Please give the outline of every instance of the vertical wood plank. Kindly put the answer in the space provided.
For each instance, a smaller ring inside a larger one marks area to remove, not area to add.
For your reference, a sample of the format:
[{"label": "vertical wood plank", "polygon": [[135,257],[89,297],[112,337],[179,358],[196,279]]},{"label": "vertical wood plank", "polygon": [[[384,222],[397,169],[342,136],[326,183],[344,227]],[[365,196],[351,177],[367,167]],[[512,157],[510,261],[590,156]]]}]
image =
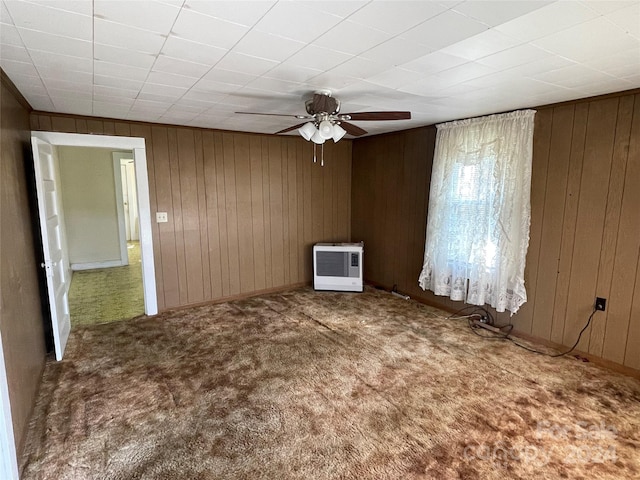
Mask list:
[{"label": "vertical wood plank", "polygon": [[206,203],[207,230],[210,282],[211,287],[210,296],[211,299],[217,299],[223,296],[221,254],[218,198],[216,149],[214,143],[214,135],[212,131],[203,131],[203,158],[204,184]]},{"label": "vertical wood plank", "polygon": [[131,136],[130,129],[130,125],[129,123],[121,122],[115,122],[114,129],[115,127],[115,134],[118,136]]},{"label": "vertical wood plank", "polygon": [[52,120],[50,115],[41,115],[43,114],[39,115],[39,129],[43,131],[53,131]]},{"label": "vertical wood plank", "polygon": [[211,300],[211,280],[209,250],[209,231],[205,180],[204,161],[202,130],[198,129],[194,131],[195,158],[196,172],[197,206],[199,221],[200,246],[201,257],[203,290],[203,300]]},{"label": "vertical wood plank", "polygon": [[565,199],[571,149],[571,140],[573,125],[574,105],[570,105],[552,109],[551,129],[549,143],[549,155],[544,203],[538,263],[538,267],[535,292],[530,301],[533,305],[532,327],[531,333],[538,337],[550,340],[560,253]]},{"label": "vertical wood plank", "polygon": [[178,128],[176,132],[178,162],[179,170],[179,180],[181,215],[183,232],[186,291],[187,304],[199,303],[205,300],[201,249],[200,224],[200,218],[198,208],[197,174],[194,129]]},{"label": "vertical wood plank", "polygon": [[[605,211],[611,159],[618,105],[618,97],[589,103],[589,110],[583,167],[576,230],[576,240],[574,248],[566,316],[563,338],[563,345],[573,345],[591,312],[594,301]],[[590,332],[586,331],[576,349],[584,351],[588,348],[588,336]],[[594,230],[600,234],[593,235]]]},{"label": "vertical wood plank", "polygon": [[88,119],[87,121],[87,125],[88,133],[93,134],[103,134],[104,130],[103,121],[98,119]]},{"label": "vertical wood plank", "polygon": [[[159,299],[163,297],[162,304],[167,308],[175,307],[180,305],[177,262],[175,252],[175,238],[173,217],[170,222],[158,224],[158,248],[160,255],[160,261],[156,265],[156,269],[161,271],[163,286],[162,294],[158,292]],[[158,173],[155,177],[156,195],[156,211],[173,212],[171,188],[171,179],[169,161],[167,127],[154,126],[151,130],[154,158],[153,164],[155,169]]]},{"label": "vertical wood plank", "polygon": [[576,225],[578,213],[578,203],[580,195],[588,113],[588,104],[580,104],[575,107],[567,188],[565,195],[565,200],[559,263],[558,268],[551,333],[551,341],[560,345],[563,341],[564,326],[566,318],[574,247],[575,243]]},{"label": "vertical wood plank", "polygon": [[274,286],[272,267],[272,252],[271,231],[272,227],[271,220],[271,208],[270,181],[269,154],[270,146],[268,137],[262,137],[262,173],[264,208],[263,216],[264,220],[265,271],[266,288],[270,288]]},{"label": "vertical wood plank", "polygon": [[289,215],[288,192],[288,170],[287,165],[289,144],[297,139],[284,136],[281,140],[281,155],[280,166],[281,170],[282,200],[282,224],[283,258],[283,281],[282,285],[286,285],[290,284],[289,253],[290,242],[289,235]]},{"label": "vertical wood plank", "polygon": [[75,132],[79,134],[85,134],[89,133],[89,132],[86,119],[82,118],[79,118],[75,120],[76,127]]},{"label": "vertical wood plank", "polygon": [[239,253],[240,281],[240,292],[245,293],[255,291],[255,271],[254,258],[252,206],[251,183],[251,161],[249,136],[242,134],[234,134],[235,165],[236,181],[237,225],[238,236],[237,241]]},{"label": "vertical wood plank", "polygon": [[176,257],[176,261],[178,272],[178,283],[179,305],[184,305],[188,304],[188,294],[185,243],[182,202],[180,171],[176,128],[171,127],[167,129],[169,160],[169,167],[171,183],[171,193],[173,210],[169,212],[169,222],[173,222],[174,227],[175,245],[175,250],[173,253]]},{"label": "vertical wood plank", "polygon": [[312,281],[313,275],[312,250],[314,236],[314,232],[313,214],[314,216],[313,203],[314,196],[313,187],[313,169],[316,165],[309,160],[305,159],[302,163],[303,169],[303,176],[304,184],[303,188],[304,196],[304,250],[303,255],[305,260],[304,265],[304,275],[305,281]]},{"label": "vertical wood plank", "polygon": [[[605,298],[610,298],[611,287],[615,259],[618,254],[616,246],[619,230],[625,179],[627,172],[627,163],[633,114],[634,99],[631,95],[620,99],[615,134],[613,154],[611,164],[604,224],[596,290],[596,295]],[[605,332],[610,310],[599,313],[592,320],[591,333],[589,341],[589,353],[602,357]]]},{"label": "vertical wood plank", "polygon": [[238,231],[238,218],[236,188],[236,163],[234,145],[234,134],[228,133],[223,133],[222,137],[224,154],[224,180],[226,196],[225,200],[227,217],[227,241],[229,268],[229,291],[230,295],[237,295],[241,293],[240,274],[240,263],[238,242],[239,238]]},{"label": "vertical wood plank", "polygon": [[56,132],[69,133],[75,132],[76,127],[76,123],[74,118],[65,116],[56,116],[58,115],[52,117],[51,121],[52,125],[52,130]]},{"label": "vertical wood plank", "polygon": [[287,162],[288,197],[286,200],[288,207],[289,255],[289,280],[292,285],[301,281],[299,274],[298,261],[299,263],[298,220],[297,163],[297,156],[298,146],[301,142],[297,139],[289,143]]},{"label": "vertical wood plank", "polygon": [[227,194],[225,180],[226,176],[225,167],[225,150],[223,140],[223,134],[219,132],[214,132],[214,138],[216,173],[216,188],[218,212],[218,223],[220,252],[221,272],[222,296],[226,297],[231,295],[230,263],[228,234]]},{"label": "vertical wood plank", "polygon": [[252,221],[254,266],[254,286],[256,290],[262,290],[266,288],[265,232],[264,206],[263,193],[263,175],[262,142],[261,137],[255,136],[250,136],[250,157],[251,199]]},{"label": "vertical wood plank", "polygon": [[103,123],[103,133],[106,135],[115,135],[115,124],[113,121],[109,121],[105,120]]},{"label": "vertical wood plank", "polygon": [[281,138],[268,138],[269,171],[270,209],[270,222],[272,274],[273,286],[280,286],[284,284],[284,253],[283,236],[282,173],[282,143]]},{"label": "vertical wood plank", "polygon": [[305,156],[309,151],[307,142],[299,142],[297,146],[296,171],[297,174],[296,183],[298,195],[297,202],[297,214],[298,236],[297,254],[298,262],[298,277],[300,282],[307,281],[306,272],[308,263],[306,255],[305,232],[305,203],[306,192],[304,186],[304,170]]}]

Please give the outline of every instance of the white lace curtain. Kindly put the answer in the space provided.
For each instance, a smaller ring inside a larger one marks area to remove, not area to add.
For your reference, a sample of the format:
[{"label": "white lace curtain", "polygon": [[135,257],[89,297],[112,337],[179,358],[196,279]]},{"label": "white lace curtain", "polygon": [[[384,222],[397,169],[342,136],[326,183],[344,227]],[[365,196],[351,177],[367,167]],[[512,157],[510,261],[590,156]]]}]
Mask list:
[{"label": "white lace curtain", "polygon": [[430,191],[424,263],[419,279],[420,286],[435,293],[476,305],[489,304],[501,313],[507,308],[513,315],[527,299],[524,282],[525,261],[529,240],[531,168],[534,119],[535,111],[528,110],[452,122],[438,125]]}]

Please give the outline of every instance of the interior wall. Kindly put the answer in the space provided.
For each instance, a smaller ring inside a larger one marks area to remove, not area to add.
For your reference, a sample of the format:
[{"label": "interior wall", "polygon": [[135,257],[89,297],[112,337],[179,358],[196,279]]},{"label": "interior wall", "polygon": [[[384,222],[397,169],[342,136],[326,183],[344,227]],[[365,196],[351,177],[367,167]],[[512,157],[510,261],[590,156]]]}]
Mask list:
[{"label": "interior wall", "polygon": [[273,136],[111,120],[34,112],[31,116],[32,128],[36,130],[76,133],[89,133],[144,137],[146,143],[152,217],[158,212],[168,212],[168,223],[152,223],[159,310],[310,282],[312,278],[311,247],[316,242],[349,241],[351,225],[351,140],[325,145],[324,167],[313,163],[312,145],[297,136]]},{"label": "interior wall", "polygon": [[[640,274],[639,261],[640,239],[640,93],[627,93],[537,108],[535,128],[531,202],[532,214],[525,280],[529,300],[511,319],[508,313],[497,315],[500,323],[513,322],[517,331],[554,343],[571,346],[592,310],[596,296],[607,298],[607,310],[596,314],[590,327],[583,335],[579,350],[634,369],[640,369]],[[434,126],[357,140],[353,146],[352,237],[354,241],[364,240],[366,250],[365,275],[368,280],[391,288],[396,283],[398,290],[436,305],[456,310],[465,305],[421,290],[417,282],[423,261],[431,167],[436,133]]]},{"label": "interior wall", "polygon": [[119,261],[121,257],[112,149],[58,146],[58,153],[62,200],[64,213],[69,260],[72,265],[113,261]]},{"label": "interior wall", "polygon": [[2,74],[1,90],[0,133],[0,322],[16,447],[19,454],[29,418],[36,396],[46,355],[38,278],[38,268],[35,252],[28,191],[27,168],[31,168],[31,159],[26,154],[30,146],[29,111],[19,100],[19,96]]}]

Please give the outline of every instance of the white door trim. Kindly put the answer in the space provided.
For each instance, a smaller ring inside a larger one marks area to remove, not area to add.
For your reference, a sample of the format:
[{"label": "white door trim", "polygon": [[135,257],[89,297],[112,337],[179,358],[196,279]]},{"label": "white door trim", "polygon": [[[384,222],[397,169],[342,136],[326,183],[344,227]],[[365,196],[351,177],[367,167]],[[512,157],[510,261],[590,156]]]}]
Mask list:
[{"label": "white door trim", "polygon": [[121,265],[125,266],[129,264],[128,259],[128,252],[126,234],[125,215],[123,201],[123,191],[121,173],[121,159],[134,157],[132,153],[116,152],[112,152],[114,177],[116,198],[116,205],[118,221],[119,237],[121,256]]},{"label": "white door trim", "polygon": [[156,315],[158,311],[152,236],[151,227],[151,212],[147,168],[145,142],[144,138],[86,134],[75,134],[52,132],[33,131],[32,135],[54,145],[61,146],[71,146],[109,148],[121,150],[132,150],[134,154],[134,161],[136,176],[136,183],[140,229],[141,261],[142,265],[145,311],[146,315]]}]

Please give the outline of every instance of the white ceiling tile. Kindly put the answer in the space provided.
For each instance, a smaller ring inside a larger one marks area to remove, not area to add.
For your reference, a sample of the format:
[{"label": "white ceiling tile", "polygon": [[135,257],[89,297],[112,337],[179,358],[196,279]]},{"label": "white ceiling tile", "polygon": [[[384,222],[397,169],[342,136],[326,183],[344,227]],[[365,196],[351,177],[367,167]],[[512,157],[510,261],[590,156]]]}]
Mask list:
[{"label": "white ceiling tile", "polygon": [[248,88],[255,90],[278,93],[290,93],[300,87],[301,83],[290,82],[274,78],[260,77],[247,85]]},{"label": "white ceiling tile", "polygon": [[538,0],[530,1],[522,0],[518,1],[490,0],[479,1],[475,0],[467,0],[455,6],[453,10],[478,20],[490,26],[496,26],[535,10],[540,9],[553,1],[542,1]]},{"label": "white ceiling tile", "polygon": [[396,89],[402,86],[416,81],[424,75],[400,68],[394,67],[390,69],[373,76],[368,77],[367,81],[374,84]]},{"label": "white ceiling tile", "polygon": [[391,38],[391,34],[356,23],[349,20],[347,20],[340,23],[326,33],[315,40],[312,44],[341,52],[356,55],[388,40]]},{"label": "white ceiling tile", "polygon": [[445,11],[445,7],[435,2],[405,1],[400,2],[384,1],[378,2],[371,2],[359,10],[349,17],[350,21],[358,23],[395,35],[399,34],[427,20],[437,16]]},{"label": "white ceiling tile", "polygon": [[13,21],[4,1],[0,1],[0,22],[4,25],[13,25]]},{"label": "white ceiling tile", "polygon": [[133,98],[129,98],[121,96],[104,95],[95,93],[93,96],[94,106],[98,103],[108,103],[116,105],[120,107],[126,107],[128,110],[135,100]]},{"label": "white ceiling tile", "polygon": [[179,58],[183,60],[210,66],[214,65],[229,51],[225,48],[215,47],[179,38],[171,34],[167,39],[162,49],[162,54],[173,58]]},{"label": "white ceiling tile", "polygon": [[443,48],[480,33],[488,29],[488,26],[478,21],[453,11],[447,11],[425,22],[402,34],[402,37],[412,42],[432,48],[433,50]]},{"label": "white ceiling tile", "polygon": [[172,34],[180,38],[208,45],[224,48],[230,48],[238,42],[248,31],[248,27],[225,21],[197,13],[189,10],[183,9],[179,15],[172,29]]},{"label": "white ceiling tile", "polygon": [[604,56],[609,52],[613,52],[636,48],[640,55],[640,42],[622,31],[603,17],[595,19],[534,41],[534,45],[575,61],[587,61],[591,58]]},{"label": "white ceiling tile", "polygon": [[68,37],[50,34],[28,29],[20,28],[19,33],[27,49],[32,50],[37,50],[72,56],[91,58],[93,53],[93,44],[89,41],[75,39]]},{"label": "white ceiling tile", "polygon": [[144,98],[143,95],[157,95],[167,97],[175,100],[183,95],[188,89],[174,86],[152,84],[150,83],[145,83],[140,92],[139,98]]},{"label": "white ceiling tile", "polygon": [[264,75],[264,78],[268,78],[277,79],[289,82],[298,83],[302,83],[310,80],[323,72],[322,70],[306,67],[287,61],[274,68]]},{"label": "white ceiling tile", "polygon": [[78,81],[61,80],[56,78],[45,78],[44,82],[47,88],[56,89],[75,91],[87,93],[92,93],[94,87],[91,83]]},{"label": "white ceiling tile", "polygon": [[304,47],[304,43],[289,39],[252,30],[234,47],[233,51],[257,57],[278,61],[283,61]]},{"label": "white ceiling tile", "polygon": [[55,110],[55,106],[48,95],[29,95],[27,99],[29,103],[34,110],[45,111],[51,111]]},{"label": "white ceiling tile", "polygon": [[610,78],[602,82],[591,83],[576,87],[576,90],[578,90],[582,93],[581,97],[587,96],[591,96],[609,93],[613,91],[623,91],[638,88],[639,84],[624,79],[616,78]]},{"label": "white ceiling tile", "polygon": [[131,26],[138,28],[155,32],[166,35],[168,34],[180,11],[178,7],[153,1],[142,0],[128,1],[125,9],[120,2],[111,0],[94,0],[94,14],[96,18]]},{"label": "white ceiling tile", "polygon": [[550,57],[550,53],[543,50],[530,44],[524,44],[478,59],[477,62],[499,70],[505,69]]},{"label": "white ceiling tile", "polygon": [[341,17],[311,9],[299,3],[291,1],[279,2],[275,5],[255,24],[254,29],[261,32],[280,36],[299,41],[310,42],[321,35],[341,21]]},{"label": "white ceiling tile", "polygon": [[59,99],[75,99],[85,101],[93,101],[93,94],[90,92],[86,92],[74,90],[48,88],[45,92],[43,87],[43,93],[48,93],[52,98]]},{"label": "white ceiling tile", "polygon": [[276,2],[263,0],[259,1],[230,1],[190,0],[185,1],[185,8],[229,22],[247,26],[251,26],[261,18]]},{"label": "white ceiling tile", "polygon": [[91,0],[28,0],[32,3],[41,5],[52,8],[63,10],[77,14],[88,16],[92,16],[93,12],[93,5]]},{"label": "white ceiling tile", "polygon": [[286,63],[293,65],[310,68],[318,70],[329,70],[345,62],[354,56],[314,45],[309,45],[289,58]]},{"label": "white ceiling tile", "polygon": [[165,55],[159,55],[153,66],[153,71],[169,73],[192,77],[200,77],[210,70],[211,66],[183,60],[178,58],[169,57]]},{"label": "white ceiling tile", "polygon": [[129,90],[121,88],[111,87],[107,86],[95,85],[93,92],[97,95],[108,96],[133,100],[138,96],[139,90]]},{"label": "white ceiling tile", "polygon": [[606,16],[607,19],[619,27],[625,32],[638,38],[640,37],[640,1],[625,8],[616,11]]},{"label": "white ceiling tile", "polygon": [[11,77],[12,75],[29,76],[38,78],[38,72],[35,67],[32,63],[24,62],[20,62],[2,59],[2,69]]},{"label": "white ceiling tile", "polygon": [[93,106],[93,111],[94,115],[109,118],[124,118],[128,114],[130,107],[125,105],[114,104],[114,103],[108,101],[106,102],[94,101]]},{"label": "white ceiling tile", "polygon": [[36,67],[55,67],[64,68],[69,70],[90,73],[93,71],[93,62],[91,58],[62,55],[60,55],[49,52],[30,50],[30,55]]},{"label": "white ceiling tile", "polygon": [[182,124],[189,121],[193,120],[198,114],[186,112],[167,112],[160,117],[159,120],[161,123],[176,124]]},{"label": "white ceiling tile", "polygon": [[95,31],[94,36],[96,43],[130,49],[134,51],[155,54],[159,53],[161,48],[165,41],[165,37],[160,34],[135,28],[130,26],[117,23],[96,18],[94,22]]},{"label": "white ceiling tile", "polygon": [[232,51],[230,52],[216,64],[216,68],[219,68],[232,71],[242,72],[258,76],[264,74],[279,64],[277,61],[256,57]]},{"label": "white ceiling tile", "polygon": [[6,5],[16,26],[52,34],[66,36],[83,40],[91,41],[93,33],[92,17],[88,16],[26,2],[18,1],[6,2]]},{"label": "white ceiling tile", "polygon": [[145,122],[149,122],[156,123],[161,115],[162,114],[155,112],[148,112],[139,110],[135,110],[131,109],[125,118],[128,120]]},{"label": "white ceiling tile", "polygon": [[476,62],[470,62],[468,63],[454,67],[448,70],[435,74],[436,77],[442,78],[448,81],[449,86],[491,74],[496,71],[485,65],[480,64]]},{"label": "white ceiling tile", "polygon": [[173,86],[185,88],[189,88],[195,84],[198,80],[198,78],[183,76],[185,75],[178,75],[165,72],[161,72],[151,71],[146,81],[155,84]]},{"label": "white ceiling tile", "polygon": [[604,56],[593,57],[583,62],[585,65],[592,68],[614,76],[626,76],[631,74],[627,73],[630,69],[634,73],[640,73],[638,66],[640,59],[640,54],[636,48],[633,48],[611,53]]},{"label": "white ceiling tile", "polygon": [[334,75],[342,75],[360,79],[364,79],[384,71],[391,66],[386,62],[384,63],[360,57],[354,57],[326,73]]},{"label": "white ceiling tile", "polygon": [[149,69],[145,68],[138,68],[133,66],[122,64],[100,61],[94,61],[94,73],[97,75],[101,75],[120,78],[143,81],[145,80],[149,73]]},{"label": "white ceiling tile", "polygon": [[1,24],[0,29],[0,43],[5,45],[9,45],[22,46],[24,45],[17,28],[15,26],[6,24]]},{"label": "white ceiling tile", "polygon": [[102,75],[95,75],[93,83],[97,86],[102,86],[118,88],[128,90],[135,90],[139,91],[142,86],[144,82],[141,80],[134,80],[126,78],[121,78]]},{"label": "white ceiling tile", "polygon": [[128,65],[141,68],[151,68],[156,58],[153,54],[134,51],[127,48],[124,48],[96,43],[94,45],[94,59],[100,61],[122,64]]},{"label": "white ceiling tile", "polygon": [[322,0],[313,0],[309,1],[300,1],[301,4],[309,8],[334,15],[344,18],[349,16],[367,4],[369,1],[348,0],[350,1]]},{"label": "white ceiling tile", "polygon": [[559,69],[542,73],[536,75],[532,75],[531,78],[553,84],[568,88],[579,88],[591,83],[600,83],[614,80],[614,77],[582,65],[573,65]]},{"label": "white ceiling tile", "polygon": [[181,100],[171,106],[168,110],[168,112],[175,112],[200,114],[208,108],[210,106],[201,104],[196,105],[190,104],[184,104]]},{"label": "white ceiling tile", "polygon": [[470,60],[476,60],[494,54],[498,53],[521,44],[522,42],[494,30],[486,30],[479,34],[468,38],[442,49],[441,52]]},{"label": "white ceiling tile", "polygon": [[444,53],[441,51],[437,51],[403,64],[402,63],[401,68],[427,75],[439,72],[468,62],[467,59]]},{"label": "white ceiling tile", "polygon": [[194,89],[190,89],[185,95],[177,101],[186,104],[190,104],[194,105],[201,104],[212,104],[220,100],[225,97],[226,94],[212,91]]},{"label": "white ceiling tile", "polygon": [[523,76],[532,76],[543,72],[547,72],[576,64],[577,63],[559,56],[552,56],[534,61],[507,69],[503,69],[504,72],[510,75],[525,77]]},{"label": "white ceiling tile", "polygon": [[320,74],[310,79],[307,84],[317,89],[329,89],[332,91],[340,90],[348,86],[361,81],[360,79],[339,74],[328,71]]},{"label": "white ceiling tile", "polygon": [[32,60],[26,48],[22,46],[14,45],[8,45],[2,44],[0,47],[0,59],[5,60],[9,60],[23,62],[31,62]]},{"label": "white ceiling tile", "polygon": [[134,103],[131,108],[133,110],[164,113],[168,108],[166,104],[159,102],[141,99],[137,99]]},{"label": "white ceiling tile", "polygon": [[71,70],[58,65],[46,67],[39,66],[38,71],[43,80],[49,81],[74,82],[92,85],[93,79],[93,74],[89,72],[80,72]]},{"label": "white ceiling tile", "polygon": [[558,1],[510,21],[496,27],[497,31],[524,41],[531,41],[561,31],[570,27],[590,20],[598,16],[594,11],[577,2],[569,1]]},{"label": "white ceiling tile", "polygon": [[230,92],[234,92],[242,88],[241,86],[212,80],[201,79],[191,88],[185,98],[196,98],[199,92],[205,95],[212,95],[225,94]]},{"label": "white ceiling tile", "polygon": [[400,37],[396,37],[381,44],[367,51],[360,54],[361,57],[391,66],[398,66],[424,56],[432,52],[432,48],[422,45]]},{"label": "white ceiling tile", "polygon": [[38,84],[27,84],[23,85],[21,89],[21,93],[26,97],[33,96],[49,96],[49,92],[42,83]]},{"label": "white ceiling tile", "polygon": [[608,14],[620,9],[633,5],[638,2],[632,0],[630,1],[602,0],[587,0],[579,2],[581,3],[599,14],[604,15]]},{"label": "white ceiling tile", "polygon": [[215,68],[202,77],[202,80],[220,82],[240,86],[245,85],[257,78],[258,76],[239,72]]},{"label": "white ceiling tile", "polygon": [[69,98],[51,97],[56,109],[60,112],[65,113],[84,115],[92,115],[92,102],[89,100],[85,100]]}]

